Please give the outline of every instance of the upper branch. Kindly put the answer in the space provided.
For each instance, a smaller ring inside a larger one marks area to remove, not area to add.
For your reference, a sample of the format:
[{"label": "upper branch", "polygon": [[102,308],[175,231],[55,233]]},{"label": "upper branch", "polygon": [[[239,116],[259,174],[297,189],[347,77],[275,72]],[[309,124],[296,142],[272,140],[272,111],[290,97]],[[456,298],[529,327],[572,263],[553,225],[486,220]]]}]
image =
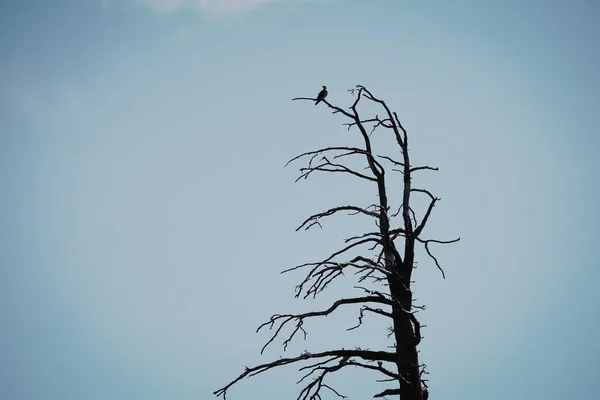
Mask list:
[{"label": "upper branch", "polygon": [[366,306],[362,306],[359,313],[358,321],[357,325],[347,328],[348,331],[357,329],[358,328],[362,325],[364,316],[364,313],[368,311],[369,312],[383,316],[392,319],[394,318],[393,314],[389,312],[385,311],[380,308],[374,308]]},{"label": "upper branch", "polygon": [[428,190],[420,189],[411,189],[412,192],[418,192],[427,194],[431,200],[427,210],[421,222],[415,230],[414,235],[416,237],[418,237],[424,228],[432,211],[432,210],[435,205],[437,201],[442,200],[434,196]]},{"label": "upper branch", "polygon": [[365,175],[359,172],[353,170],[349,168],[342,164],[338,164],[330,162],[326,157],[322,157],[323,162],[315,167],[311,166],[300,168],[300,170],[302,173],[296,180],[296,182],[303,178],[306,179],[311,173],[316,171],[329,172],[341,172],[348,173],[363,179],[375,182],[377,181],[375,178]]},{"label": "upper branch", "polygon": [[315,214],[306,219],[296,230],[297,231],[303,228],[307,230],[316,224],[319,225],[319,220],[324,217],[329,216],[342,211],[354,211],[350,214],[362,214],[373,217],[378,217],[378,213],[360,207],[348,205],[346,206],[341,206],[329,209],[327,211]]},{"label": "upper branch", "polygon": [[[333,110],[333,114],[337,113],[341,113],[346,116],[350,118],[354,118],[352,114],[351,114],[339,107],[333,105],[326,100],[324,99],[321,101],[326,104],[329,108]],[[293,98],[292,101],[299,100],[305,100],[316,101],[316,98],[298,97],[297,98]]]},{"label": "upper branch", "polygon": [[394,303],[392,301],[380,296],[366,296],[354,298],[342,299],[335,302],[326,310],[309,312],[301,314],[276,314],[271,317],[270,320],[260,325],[257,330],[258,333],[263,327],[268,326],[271,330],[277,322],[279,326],[276,331],[267,343],[262,347],[261,354],[262,354],[268,345],[272,343],[279,334],[285,325],[292,321],[296,321],[296,326],[291,334],[283,343],[284,351],[286,350],[288,345],[296,334],[301,330],[306,338],[306,332],[302,327],[305,319],[313,317],[326,316],[330,315],[341,305],[353,304],[362,303],[360,304],[371,303],[375,303],[393,306]]},{"label": "upper branch", "polygon": [[415,239],[421,243],[423,243],[425,247],[425,249],[428,255],[433,259],[435,263],[437,268],[439,269],[442,274],[443,279],[445,279],[445,274],[437,259],[431,252],[429,248],[429,244],[432,243],[445,244],[449,244],[454,243],[460,241],[460,238],[455,239],[446,241],[436,240],[431,239],[429,240],[424,240],[417,237]]},{"label": "upper branch", "polygon": [[[380,104],[385,110],[388,117],[386,120],[389,120],[391,123],[391,127],[393,130],[397,141],[400,146],[403,150],[406,145],[406,132],[404,128],[400,122],[396,114],[392,112],[386,103],[382,100],[377,98],[367,89],[361,85],[357,85],[358,89],[364,91],[366,97],[370,100]],[[404,139],[401,135],[399,129],[401,129],[404,135]]]},{"label": "upper branch", "polygon": [[[364,155],[369,163],[373,163],[377,168],[378,172],[383,173],[383,167],[373,156],[369,151],[355,147],[337,146],[331,146],[333,147],[328,147],[303,153],[289,160],[285,165],[286,166],[295,161],[303,157],[311,156],[307,166],[311,167],[313,162],[317,156],[323,153],[330,152],[342,152],[341,154],[337,154],[332,158],[337,159],[355,154]],[[302,176],[296,180],[297,182]],[[324,156],[322,159],[326,159]]]},{"label": "upper branch", "polygon": [[356,126],[359,123],[363,125],[369,123],[373,124],[372,130],[371,128],[370,134],[372,134],[378,127],[382,126],[389,129],[393,129],[393,124],[392,120],[388,119],[380,119],[378,115],[374,118],[366,119],[344,124],[348,127],[349,131],[352,126]]},{"label": "upper branch", "polygon": [[438,167],[424,166],[420,166],[418,167],[414,167],[410,169],[410,172],[414,172],[420,170],[429,170],[438,171],[439,169]]},{"label": "upper branch", "polygon": [[305,292],[304,299],[311,295],[315,296],[326,288],[329,283],[339,276],[343,275],[344,268],[353,267],[363,271],[367,270],[380,273],[385,276],[390,273],[378,263],[367,258],[358,256],[347,262],[333,262],[335,258],[355,247],[369,243],[376,243],[370,248],[372,249],[380,244],[380,240],[375,238],[367,238],[355,241],[344,248],[334,253],[324,260],[317,262],[303,264],[281,271],[285,273],[309,266],[313,267],[304,280],[296,288],[296,297],[300,296],[304,289],[305,285],[312,281],[314,281]]}]

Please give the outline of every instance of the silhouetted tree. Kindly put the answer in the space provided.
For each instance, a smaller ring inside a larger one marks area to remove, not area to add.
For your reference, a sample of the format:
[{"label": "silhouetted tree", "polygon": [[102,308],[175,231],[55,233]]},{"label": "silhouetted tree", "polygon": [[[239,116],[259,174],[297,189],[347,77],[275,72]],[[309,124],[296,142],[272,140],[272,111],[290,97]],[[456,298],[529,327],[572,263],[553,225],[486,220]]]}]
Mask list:
[{"label": "silhouetted tree", "polygon": [[[349,174],[372,183],[377,192],[378,201],[367,207],[352,205],[339,206],[310,216],[297,229],[307,229],[320,224],[321,219],[339,213],[355,213],[373,218],[378,229],[373,232],[365,232],[346,240],[346,245],[322,261],[300,265],[285,271],[307,269],[308,273],[296,289],[296,297],[316,296],[347,270],[355,270],[358,282],[367,282],[374,287],[356,286],[363,292],[362,296],[338,299],[328,309],[297,314],[275,314],[257,330],[267,327],[275,331],[263,350],[279,336],[283,328],[290,325],[293,331],[283,342],[284,350],[299,331],[306,335],[302,324],[309,318],[330,315],[344,305],[360,305],[358,326],[362,326],[364,313],[373,313],[390,319],[394,341],[393,350],[333,349],[317,353],[303,352],[295,357],[278,359],[268,363],[249,368],[228,384],[213,393],[224,398],[228,389],[245,377],[253,376],[279,366],[302,363],[300,370],[306,373],[301,382],[313,378],[301,390],[298,400],[320,399],[322,389],[327,389],[340,397],[346,397],[324,382],[327,375],[351,366],[379,372],[392,387],[377,393],[374,397],[399,395],[401,400],[420,400],[428,398],[428,392],[425,365],[419,362],[417,347],[421,341],[421,326],[415,315],[416,310],[424,307],[413,304],[411,277],[415,264],[415,246],[422,245],[444,277],[444,272],[430,248],[431,244],[445,244],[457,242],[460,238],[446,241],[423,238],[423,234],[434,207],[439,200],[429,190],[412,187],[412,175],[416,172],[439,169],[428,166],[413,166],[410,162],[408,148],[408,135],[396,112],[392,111],[384,101],[376,97],[366,88],[360,85],[350,91],[354,99],[352,106],[344,109],[322,100],[332,111],[345,117],[348,130],[357,130],[362,138],[360,147],[328,147],[304,153],[290,160],[308,159],[307,165],[300,169],[301,174],[298,179],[306,178],[315,172],[329,172]],[[393,134],[398,160],[389,155],[379,155],[374,151],[371,138],[373,134]],[[398,210],[392,210],[388,198],[388,180],[396,183],[395,175],[388,177],[387,172],[399,172],[403,189]],[[370,102],[381,109],[381,115],[365,118],[360,115],[358,107],[365,101]],[[428,203],[420,219],[411,204],[412,194],[426,196]],[[367,163],[364,170],[352,169],[346,161],[358,157]],[[296,98],[292,100],[317,100],[313,98]],[[360,253],[351,257],[350,251]]]}]

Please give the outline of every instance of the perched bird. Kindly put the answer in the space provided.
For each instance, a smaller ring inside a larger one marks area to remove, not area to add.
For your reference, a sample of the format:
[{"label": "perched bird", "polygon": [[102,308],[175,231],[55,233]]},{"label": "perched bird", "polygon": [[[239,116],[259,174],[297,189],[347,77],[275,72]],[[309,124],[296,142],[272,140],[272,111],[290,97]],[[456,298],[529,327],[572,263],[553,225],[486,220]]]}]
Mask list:
[{"label": "perched bird", "polygon": [[324,100],[328,93],[326,89],[326,86],[322,86],[323,88],[318,95],[316,101],[315,100],[315,105],[316,105],[323,100]]}]

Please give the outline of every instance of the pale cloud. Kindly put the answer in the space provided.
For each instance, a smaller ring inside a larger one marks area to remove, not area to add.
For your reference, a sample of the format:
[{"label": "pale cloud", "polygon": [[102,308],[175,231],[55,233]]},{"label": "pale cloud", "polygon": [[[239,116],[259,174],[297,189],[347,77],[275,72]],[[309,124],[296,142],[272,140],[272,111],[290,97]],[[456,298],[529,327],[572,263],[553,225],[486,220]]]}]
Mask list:
[{"label": "pale cloud", "polygon": [[11,92],[12,96],[12,104],[17,112],[30,115],[37,112],[40,108],[42,104],[42,100],[41,93],[32,89],[24,87],[14,87]]},{"label": "pale cloud", "polygon": [[193,7],[204,12],[241,12],[250,10],[264,5],[270,3],[297,2],[304,2],[312,0],[134,0],[138,3],[149,7],[155,12],[165,12],[174,11],[184,7]]},{"label": "pale cloud", "polygon": [[71,114],[80,114],[83,112],[81,99],[74,89],[68,86],[61,87],[57,97],[59,101],[60,106],[67,112]]},{"label": "pale cloud", "polygon": [[52,124],[61,121],[72,121],[83,116],[85,111],[83,105],[82,100],[78,93],[69,85],[57,85],[53,87],[35,88],[25,85],[16,86],[15,84],[8,92],[12,112],[35,123]]},{"label": "pale cloud", "polygon": [[139,3],[149,7],[155,12],[159,12],[172,11],[177,9],[190,2],[189,1],[183,0],[135,0]]},{"label": "pale cloud", "polygon": [[182,26],[178,26],[175,31],[174,34],[175,39],[179,41],[188,41],[194,38],[195,34],[195,33],[192,27],[183,25]]}]

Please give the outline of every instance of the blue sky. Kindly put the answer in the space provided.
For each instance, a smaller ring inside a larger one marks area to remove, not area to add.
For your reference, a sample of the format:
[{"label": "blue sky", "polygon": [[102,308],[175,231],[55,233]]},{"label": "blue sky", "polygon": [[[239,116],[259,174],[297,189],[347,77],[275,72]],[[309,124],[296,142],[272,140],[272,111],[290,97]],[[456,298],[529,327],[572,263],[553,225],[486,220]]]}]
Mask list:
[{"label": "blue sky", "polygon": [[[415,296],[429,307],[418,316],[425,325],[421,359],[429,366],[432,399],[594,399],[598,397],[600,303],[597,247],[600,239],[599,133],[600,7],[593,1],[480,1],[426,2],[418,1],[130,0],[26,2],[8,0],[0,4],[0,318],[0,398],[21,400],[124,399],[205,399],[244,368],[282,354],[276,346],[260,357],[259,350],[268,336],[253,331],[273,313],[321,308],[338,296],[351,296],[350,283],[342,281],[319,301],[293,299],[294,284],[302,275],[279,275],[279,271],[299,263],[317,260],[341,245],[341,239],[368,227],[369,221],[339,218],[327,222],[322,230],[296,233],[295,226],[315,211],[350,202],[369,204],[375,196],[351,178],[323,175],[295,184],[296,166],[283,168],[286,161],[302,151],[355,140],[325,108],[289,101],[295,96],[313,96],[327,84],[330,101],[344,105],[351,101],[346,89],[361,83],[389,102],[409,129],[413,162],[438,165],[441,172],[415,177],[415,185],[432,189],[441,199],[428,228],[429,237],[462,239],[458,244],[436,249],[448,277],[444,281],[429,260],[419,255]],[[370,327],[346,335],[344,329],[356,323],[356,310],[344,310],[338,317],[308,324],[309,338],[291,345],[289,353],[335,345],[359,345],[374,348],[387,346],[385,324],[373,317]],[[230,399],[296,398],[298,373],[290,368],[242,382],[230,391]],[[379,387],[372,376],[350,372],[333,378],[337,388],[352,399],[369,398]]]}]

